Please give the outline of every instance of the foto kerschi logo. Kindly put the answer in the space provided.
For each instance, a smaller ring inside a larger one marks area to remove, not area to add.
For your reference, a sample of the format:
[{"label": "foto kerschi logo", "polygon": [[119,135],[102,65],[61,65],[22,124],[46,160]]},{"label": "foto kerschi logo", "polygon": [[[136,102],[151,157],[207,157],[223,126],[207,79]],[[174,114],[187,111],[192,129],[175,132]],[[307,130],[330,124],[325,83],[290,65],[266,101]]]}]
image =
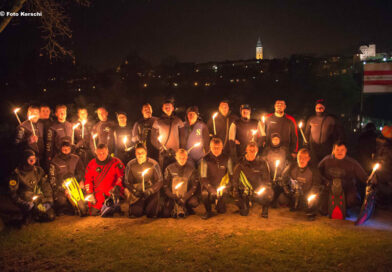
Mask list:
[{"label": "foto kerschi logo", "polygon": [[0,16],[2,17],[6,16],[4,17],[40,17],[42,16],[42,12],[26,12],[22,11],[18,12],[0,11]]}]

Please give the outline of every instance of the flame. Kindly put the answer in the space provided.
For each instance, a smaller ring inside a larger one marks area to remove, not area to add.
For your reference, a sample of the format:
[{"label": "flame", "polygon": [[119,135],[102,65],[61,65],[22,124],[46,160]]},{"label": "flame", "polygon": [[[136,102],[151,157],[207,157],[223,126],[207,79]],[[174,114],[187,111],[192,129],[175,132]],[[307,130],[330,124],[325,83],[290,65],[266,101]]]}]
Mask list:
[{"label": "flame", "polygon": [[214,120],[218,114],[218,112],[215,112],[212,117]]},{"label": "flame", "polygon": [[279,166],[280,162],[280,160],[276,160],[275,165],[277,168]]},{"label": "flame", "polygon": [[225,186],[220,186],[219,188],[218,186],[217,193],[223,192],[222,191],[227,187]]},{"label": "flame", "polygon": [[74,131],[80,124],[81,123],[76,123],[78,124],[75,124],[72,128]]},{"label": "flame", "polygon": [[86,195],[85,201],[86,201],[90,202],[92,197],[92,195],[88,195],[87,197]]},{"label": "flame", "polygon": [[162,137],[162,135],[158,137],[158,141],[161,142],[162,142],[163,135]]},{"label": "flame", "polygon": [[379,169],[380,165],[379,163],[376,163],[373,168],[373,171],[375,171]]},{"label": "flame", "polygon": [[264,124],[265,122],[265,116],[263,114],[261,119]]},{"label": "flame", "polygon": [[97,133],[93,135],[93,139],[94,139],[99,135]]},{"label": "flame", "polygon": [[28,117],[29,122],[31,119],[38,117],[36,115],[32,115]]},{"label": "flame", "polygon": [[142,177],[144,177],[146,173],[151,169],[149,168],[145,169],[142,173]]},{"label": "flame", "polygon": [[193,145],[195,146],[192,147],[197,147],[201,145],[201,143],[199,142]]},{"label": "flame", "polygon": [[263,187],[255,193],[258,195],[260,195],[265,191],[265,187]]},{"label": "flame", "polygon": [[39,196],[36,195],[32,197],[32,200],[35,201]]},{"label": "flame", "polygon": [[300,127],[298,128],[302,128],[303,123],[301,122],[303,121],[301,121],[298,126]]},{"label": "flame", "polygon": [[179,189],[183,184],[185,182],[181,182],[179,183],[175,186],[175,190]]},{"label": "flame", "polygon": [[315,194],[313,194],[309,196],[307,200],[309,201],[307,202],[309,202],[316,198],[317,195]]},{"label": "flame", "polygon": [[251,130],[251,132],[253,136],[257,134],[257,130]]},{"label": "flame", "polygon": [[15,114],[19,112],[20,110],[20,108],[16,108],[14,111]]},{"label": "flame", "polygon": [[87,120],[82,120],[81,122],[83,126],[87,123]]},{"label": "flame", "polygon": [[126,144],[128,139],[127,140],[127,136],[124,136],[123,141],[124,144]]}]

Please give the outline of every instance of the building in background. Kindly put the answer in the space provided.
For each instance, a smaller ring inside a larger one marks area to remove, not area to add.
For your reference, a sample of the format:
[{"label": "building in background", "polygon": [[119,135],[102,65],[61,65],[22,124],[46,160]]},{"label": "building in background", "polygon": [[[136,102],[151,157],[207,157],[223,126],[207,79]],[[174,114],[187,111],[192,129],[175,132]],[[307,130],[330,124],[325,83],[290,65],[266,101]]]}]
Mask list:
[{"label": "building in background", "polygon": [[258,60],[262,60],[263,58],[263,49],[260,37],[259,37],[257,42],[256,49],[256,59]]},{"label": "building in background", "polygon": [[361,62],[369,58],[370,57],[376,57],[376,45],[374,44],[369,44],[368,46],[366,45],[361,45],[359,49],[361,53],[359,54]]}]

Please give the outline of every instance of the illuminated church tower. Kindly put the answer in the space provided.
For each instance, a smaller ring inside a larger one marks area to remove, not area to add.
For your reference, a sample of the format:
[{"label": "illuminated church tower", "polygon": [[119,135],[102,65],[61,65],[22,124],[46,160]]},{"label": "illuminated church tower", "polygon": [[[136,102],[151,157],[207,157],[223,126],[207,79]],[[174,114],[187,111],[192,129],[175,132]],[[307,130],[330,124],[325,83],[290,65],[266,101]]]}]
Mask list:
[{"label": "illuminated church tower", "polygon": [[262,60],[263,58],[263,49],[262,44],[259,36],[256,47],[256,59],[258,60]]}]

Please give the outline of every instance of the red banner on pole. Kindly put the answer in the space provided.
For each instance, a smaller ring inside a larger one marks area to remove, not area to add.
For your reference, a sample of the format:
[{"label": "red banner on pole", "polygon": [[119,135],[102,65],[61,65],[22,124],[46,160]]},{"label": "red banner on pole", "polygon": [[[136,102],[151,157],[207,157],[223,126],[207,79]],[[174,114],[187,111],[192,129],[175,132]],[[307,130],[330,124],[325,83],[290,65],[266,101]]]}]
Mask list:
[{"label": "red banner on pole", "polygon": [[369,63],[364,65],[363,91],[365,93],[392,93],[392,63]]}]

